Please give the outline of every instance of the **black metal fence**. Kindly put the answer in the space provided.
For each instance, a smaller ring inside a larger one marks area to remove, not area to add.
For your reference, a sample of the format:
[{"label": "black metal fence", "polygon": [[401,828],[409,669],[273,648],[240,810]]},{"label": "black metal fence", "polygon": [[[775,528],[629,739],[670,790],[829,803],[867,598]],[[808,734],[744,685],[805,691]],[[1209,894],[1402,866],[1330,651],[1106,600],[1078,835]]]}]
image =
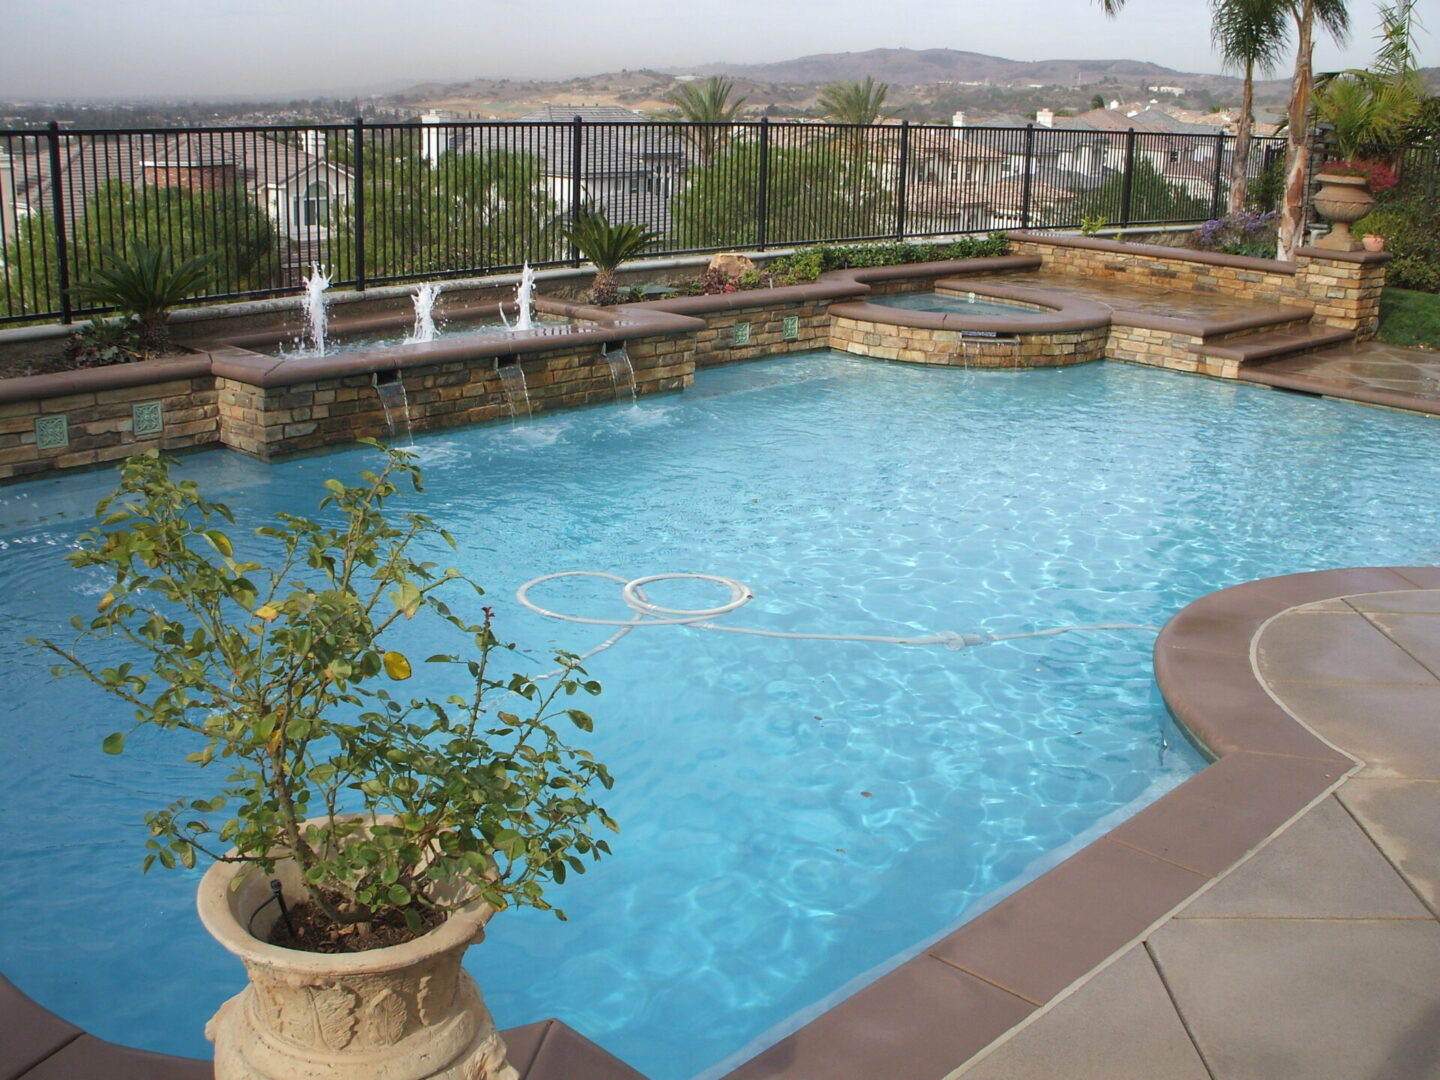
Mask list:
[{"label": "black metal fence", "polygon": [[[68,289],[91,275],[108,249],[123,251],[135,240],[172,249],[175,258],[207,254],[214,259],[211,286],[194,301],[253,298],[294,290],[313,264],[329,269],[336,284],[355,286],[574,263],[580,256],[560,239],[568,210],[592,201],[614,221],[638,221],[662,236],[656,255],[787,246],[808,242],[915,238],[1021,227],[1067,228],[1094,221],[1121,226],[1204,220],[1224,213],[1233,136],[1063,129],[788,123],[698,124],[662,122],[566,123],[434,123],[79,131],[0,132],[0,322],[70,319],[91,311],[73,301]],[[1256,178],[1284,151],[1281,140],[1257,139],[1246,168]]]}]

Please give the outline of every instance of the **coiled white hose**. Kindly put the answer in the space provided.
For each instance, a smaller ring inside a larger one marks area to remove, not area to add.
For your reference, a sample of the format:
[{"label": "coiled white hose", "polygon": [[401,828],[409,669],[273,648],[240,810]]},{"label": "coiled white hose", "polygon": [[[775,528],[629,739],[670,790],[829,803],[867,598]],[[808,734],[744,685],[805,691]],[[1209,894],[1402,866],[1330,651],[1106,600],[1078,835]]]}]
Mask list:
[{"label": "coiled white hose", "polygon": [[[914,646],[941,645],[952,651],[997,642],[1083,631],[1120,630],[1159,631],[1159,627],[1127,623],[1066,626],[1036,631],[1002,635],[942,631],[921,636],[896,636],[789,632],[719,625],[710,621],[738,610],[755,597],[747,585],[734,579],[718,575],[674,572],[649,575],[629,580],[607,572],[579,570],[548,574],[529,580],[516,590],[516,600],[529,610],[546,617],[577,624],[617,627],[617,632],[579,657],[581,663],[616,644],[633,630],[643,626],[686,626],[712,631],[784,639],[865,642]],[[602,619],[564,613],[544,608],[530,599],[530,591],[538,585],[565,577],[594,577],[620,584],[622,600],[634,613],[628,620]],[[647,597],[645,587],[657,581],[696,580],[713,582],[729,590],[729,599],[723,604],[706,608],[670,608],[656,604]],[[564,668],[535,677],[540,680],[560,674]]]}]

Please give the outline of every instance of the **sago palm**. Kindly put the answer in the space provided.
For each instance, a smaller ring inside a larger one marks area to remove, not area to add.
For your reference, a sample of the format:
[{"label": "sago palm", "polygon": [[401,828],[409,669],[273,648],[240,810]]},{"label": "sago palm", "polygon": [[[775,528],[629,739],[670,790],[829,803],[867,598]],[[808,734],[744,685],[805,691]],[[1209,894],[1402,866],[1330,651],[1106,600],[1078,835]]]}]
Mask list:
[{"label": "sago palm", "polygon": [[162,354],[169,346],[169,309],[191,297],[210,282],[214,255],[195,256],[177,262],[170,246],[152,248],[137,238],[124,253],[109,247],[101,248],[102,261],[87,281],[72,285],[69,290],[74,297],[91,300],[104,307],[112,307],[137,320],[141,345],[146,354]]},{"label": "sago palm", "polygon": [[661,235],[633,222],[611,223],[603,212],[590,203],[575,209],[568,225],[561,229],[562,236],[597,268],[592,290],[592,300],[596,305],[607,306],[616,303],[619,297],[615,271],[621,263],[650,249],[662,239]]}]

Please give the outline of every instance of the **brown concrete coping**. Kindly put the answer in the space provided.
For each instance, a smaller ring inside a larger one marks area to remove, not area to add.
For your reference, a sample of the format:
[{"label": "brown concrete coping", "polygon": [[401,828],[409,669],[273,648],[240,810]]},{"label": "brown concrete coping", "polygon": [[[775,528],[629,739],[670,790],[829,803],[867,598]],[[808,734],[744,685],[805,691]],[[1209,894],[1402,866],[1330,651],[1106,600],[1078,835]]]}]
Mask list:
[{"label": "brown concrete coping", "polygon": [[1258,305],[1254,312],[1228,318],[1210,318],[1202,319],[1170,316],[1151,312],[1115,310],[1111,318],[1118,325],[1184,334],[1201,338],[1215,337],[1295,322],[1306,322],[1313,317],[1313,308],[1294,305]]},{"label": "brown concrete coping", "polygon": [[1389,262],[1395,255],[1390,252],[1348,251],[1316,248],[1312,246],[1302,246],[1295,249],[1295,255],[1313,259],[1366,264],[1377,264]]},{"label": "brown concrete coping", "polygon": [[174,380],[208,376],[210,372],[210,358],[201,354],[18,377],[0,380],[0,404],[23,401],[44,400],[84,393],[97,393]]},{"label": "brown concrete coping", "polygon": [[1315,736],[1267,695],[1250,662],[1251,641],[1268,620],[1293,606],[1355,593],[1440,588],[1440,566],[1322,570],[1247,583],[1202,597],[1175,615],[1162,630],[1155,647],[1156,678],[1171,711],[1217,761],[1095,842],[729,1074],[728,1080],[934,1080],[960,1065],[1091,971],[1149,933],[1198,891],[1331,791],[1357,766],[1352,758]]},{"label": "brown concrete coping", "polygon": [[691,297],[683,297],[623,305],[618,311],[660,311],[690,315],[783,303],[799,304],[865,296],[871,291],[868,283],[904,280],[922,280],[942,277],[1035,269],[1043,262],[1037,256],[995,256],[958,260],[943,260],[878,267],[852,268],[825,272],[815,282],[771,288]]}]

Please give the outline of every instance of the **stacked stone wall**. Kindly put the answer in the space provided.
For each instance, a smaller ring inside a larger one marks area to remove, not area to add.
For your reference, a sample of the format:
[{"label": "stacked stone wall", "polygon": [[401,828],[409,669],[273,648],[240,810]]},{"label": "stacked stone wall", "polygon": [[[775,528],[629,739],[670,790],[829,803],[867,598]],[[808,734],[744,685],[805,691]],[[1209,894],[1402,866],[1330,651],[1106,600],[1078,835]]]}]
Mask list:
[{"label": "stacked stone wall", "polygon": [[[829,302],[796,303],[792,301],[701,313],[695,315],[705,320],[707,327],[696,335],[694,343],[694,363],[697,368],[827,347],[830,339],[830,317],[827,312]],[[793,334],[787,333],[786,318],[794,318]]]},{"label": "stacked stone wall", "polygon": [[1108,329],[1103,326],[1075,330],[1001,336],[992,339],[951,330],[909,327],[836,317],[831,328],[830,345],[840,350],[872,358],[922,364],[992,368],[1026,368],[1063,366],[1103,359]]},{"label": "stacked stone wall", "polygon": [[207,376],[178,378],[142,385],[103,389],[85,389],[67,395],[0,402],[0,480],[60,470],[105,464],[152,447],[170,452],[218,442],[218,411],[212,379]]},{"label": "stacked stone wall", "polygon": [[1104,279],[1154,288],[1243,297],[1271,304],[1296,300],[1295,275],[1287,271],[1225,265],[1185,258],[1179,249],[1146,250],[1149,246],[1136,245],[1138,251],[1128,252],[1055,245],[1033,240],[1020,240],[1015,243],[1015,253],[1038,255],[1044,259],[1044,272],[1071,274],[1091,279]]}]

